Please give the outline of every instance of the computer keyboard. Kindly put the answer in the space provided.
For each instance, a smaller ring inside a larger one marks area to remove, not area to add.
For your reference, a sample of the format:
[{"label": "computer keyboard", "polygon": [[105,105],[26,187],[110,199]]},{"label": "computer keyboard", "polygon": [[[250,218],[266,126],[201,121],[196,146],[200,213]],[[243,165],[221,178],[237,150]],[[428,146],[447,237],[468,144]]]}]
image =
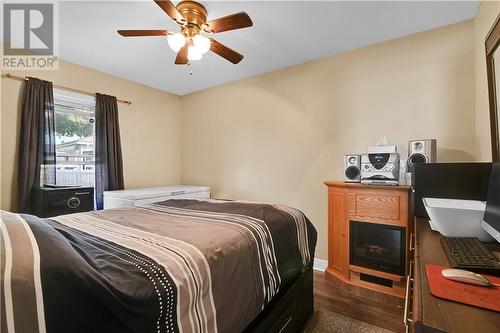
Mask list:
[{"label": "computer keyboard", "polygon": [[452,267],[461,269],[483,271],[500,271],[500,260],[476,238],[470,237],[442,237],[441,240],[444,250]]}]

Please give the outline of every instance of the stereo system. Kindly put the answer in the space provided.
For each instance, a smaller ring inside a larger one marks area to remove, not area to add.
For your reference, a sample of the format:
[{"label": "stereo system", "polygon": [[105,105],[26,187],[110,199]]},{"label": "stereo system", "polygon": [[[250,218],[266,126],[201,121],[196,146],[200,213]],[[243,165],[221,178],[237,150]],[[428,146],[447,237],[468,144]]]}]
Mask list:
[{"label": "stereo system", "polygon": [[392,185],[399,185],[400,183],[410,185],[414,166],[418,164],[432,163],[436,163],[436,139],[430,139],[410,140],[408,144],[408,158],[407,162],[403,161],[401,166],[401,160],[396,145],[389,145],[383,136],[377,145],[368,147],[368,153],[364,154],[348,154],[344,155],[344,182],[358,182],[365,184]]},{"label": "stereo system", "polygon": [[421,140],[413,140],[409,141],[408,149],[407,172],[412,172],[414,164],[423,163],[432,163],[436,162],[436,139],[423,139]]},{"label": "stereo system", "polygon": [[361,154],[361,183],[366,184],[399,185],[399,153],[370,153],[370,154]]},{"label": "stereo system", "polygon": [[360,169],[361,165],[360,156],[359,154],[346,154],[348,155],[344,155],[344,178],[345,182],[360,182],[361,178],[361,174]]}]

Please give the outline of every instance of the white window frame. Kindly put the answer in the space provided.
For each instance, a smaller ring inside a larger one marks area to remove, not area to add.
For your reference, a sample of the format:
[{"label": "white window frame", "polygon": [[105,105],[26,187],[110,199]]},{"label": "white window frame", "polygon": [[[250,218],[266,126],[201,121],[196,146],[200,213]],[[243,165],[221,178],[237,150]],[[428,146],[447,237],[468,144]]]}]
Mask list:
[{"label": "white window frame", "polygon": [[[54,109],[58,108],[65,107],[91,111],[94,113],[94,120],[95,118],[95,97],[80,93],[73,92],[56,88],[53,89],[54,101]],[[93,134],[94,140],[93,144],[94,146],[94,153],[92,157],[93,163],[85,163],[85,161],[70,161],[64,162],[58,161],[57,147],[56,144],[56,167],[62,165],[85,165],[93,165],[93,172],[95,172],[95,130]],[[75,185],[81,185],[80,183]]]}]

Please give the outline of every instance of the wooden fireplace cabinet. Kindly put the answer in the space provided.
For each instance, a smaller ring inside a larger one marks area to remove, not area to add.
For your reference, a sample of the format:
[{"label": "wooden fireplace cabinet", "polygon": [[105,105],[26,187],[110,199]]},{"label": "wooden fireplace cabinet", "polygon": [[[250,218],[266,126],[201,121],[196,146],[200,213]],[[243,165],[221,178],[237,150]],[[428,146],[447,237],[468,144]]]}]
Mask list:
[{"label": "wooden fireplace cabinet", "polygon": [[[325,181],[324,183],[328,188],[328,265],[326,273],[350,284],[403,298],[405,297],[406,276],[409,268],[409,251],[413,246],[413,225],[409,210],[409,198],[410,186],[404,186],[363,185],[359,183],[347,183],[340,181]],[[404,228],[404,271],[402,275],[382,271],[350,264],[349,249],[349,233],[351,220],[360,222],[373,223]]]}]

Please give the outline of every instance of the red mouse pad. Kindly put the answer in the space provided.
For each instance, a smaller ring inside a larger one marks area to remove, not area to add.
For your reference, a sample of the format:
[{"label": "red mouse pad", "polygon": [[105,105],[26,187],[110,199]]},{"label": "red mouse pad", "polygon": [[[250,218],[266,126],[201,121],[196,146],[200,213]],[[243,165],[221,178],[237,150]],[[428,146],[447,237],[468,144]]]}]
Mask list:
[{"label": "red mouse pad", "polygon": [[[475,306],[495,311],[500,312],[500,287],[494,286],[484,287],[450,280],[443,277],[441,271],[448,268],[435,265],[425,265],[431,293],[435,296],[453,301]],[[492,283],[500,284],[500,278],[487,275],[483,275]]]}]

